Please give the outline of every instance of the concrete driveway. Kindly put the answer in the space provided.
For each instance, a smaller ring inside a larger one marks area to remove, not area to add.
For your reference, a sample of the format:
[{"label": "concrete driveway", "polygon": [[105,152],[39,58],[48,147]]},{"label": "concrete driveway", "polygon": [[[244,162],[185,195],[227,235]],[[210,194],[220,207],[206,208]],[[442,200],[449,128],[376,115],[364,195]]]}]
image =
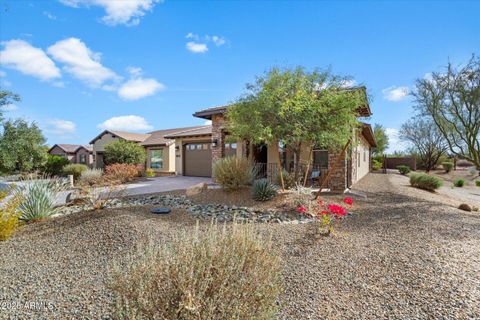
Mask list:
[{"label": "concrete driveway", "polygon": [[165,176],[163,177],[157,177],[149,178],[145,181],[141,181],[129,184],[126,185],[127,189],[126,191],[128,195],[139,195],[148,194],[171,191],[176,190],[183,190],[200,183],[212,184],[212,178],[200,177],[176,176]]}]

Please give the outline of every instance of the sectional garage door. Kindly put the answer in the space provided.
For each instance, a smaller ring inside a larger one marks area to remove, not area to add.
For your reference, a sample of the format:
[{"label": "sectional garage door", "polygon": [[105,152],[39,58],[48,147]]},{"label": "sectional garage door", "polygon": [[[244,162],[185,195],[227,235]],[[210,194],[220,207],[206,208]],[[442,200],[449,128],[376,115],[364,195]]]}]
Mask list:
[{"label": "sectional garage door", "polygon": [[199,176],[210,177],[212,174],[212,157],[211,142],[208,141],[204,142],[189,143],[184,146],[184,175],[189,176]]}]

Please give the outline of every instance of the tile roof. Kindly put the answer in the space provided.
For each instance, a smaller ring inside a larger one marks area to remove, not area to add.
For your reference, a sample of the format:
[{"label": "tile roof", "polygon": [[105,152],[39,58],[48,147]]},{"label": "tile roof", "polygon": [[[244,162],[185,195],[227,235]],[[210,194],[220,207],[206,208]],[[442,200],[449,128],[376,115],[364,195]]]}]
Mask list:
[{"label": "tile roof", "polygon": [[205,125],[207,126],[194,127],[187,130],[179,131],[166,135],[165,134],[165,138],[171,139],[175,138],[193,136],[198,136],[211,135],[212,133],[212,126],[210,125]]},{"label": "tile roof", "polygon": [[174,136],[178,133],[185,132],[192,132],[204,129],[208,127],[210,128],[210,134],[211,132],[211,126],[196,126],[195,127],[191,127],[177,128],[161,130],[150,132],[150,136],[140,144],[145,146],[158,145],[167,145],[175,142],[169,138]]},{"label": "tile roof", "polygon": [[212,107],[204,109],[203,109],[194,113],[193,116],[196,117],[207,119],[210,119],[211,121],[211,116],[215,114],[221,114],[225,112],[228,106],[214,106],[216,107]]},{"label": "tile roof", "polygon": [[150,134],[135,133],[122,131],[113,131],[109,130],[109,132],[119,137],[129,141],[141,142],[147,139],[150,135]]},{"label": "tile roof", "polygon": [[78,149],[82,147],[88,150],[88,151],[92,151],[92,147],[90,146],[75,144],[55,144],[49,151],[53,149],[56,145],[57,146],[67,153],[76,153]]}]

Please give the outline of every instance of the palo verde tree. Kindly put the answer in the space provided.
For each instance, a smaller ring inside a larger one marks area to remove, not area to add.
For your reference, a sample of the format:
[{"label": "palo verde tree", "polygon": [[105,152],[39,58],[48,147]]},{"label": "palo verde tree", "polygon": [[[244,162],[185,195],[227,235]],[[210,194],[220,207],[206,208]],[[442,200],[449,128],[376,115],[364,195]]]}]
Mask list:
[{"label": "palo verde tree", "polygon": [[385,151],[389,146],[389,141],[388,136],[384,127],[380,124],[375,124],[373,130],[374,135],[377,146],[373,149],[373,155],[375,156],[379,156],[383,155]]},{"label": "palo verde tree", "polygon": [[413,150],[415,154],[417,154],[421,161],[427,172],[435,168],[441,156],[445,154],[448,148],[448,145],[440,131],[432,120],[424,117],[415,116],[402,125],[400,132],[400,138],[411,143],[414,147]]},{"label": "palo verde tree", "polygon": [[417,108],[422,114],[431,118],[446,141],[450,152],[474,163],[476,167],[480,169],[480,58],[473,55],[466,65],[456,67],[449,63],[444,72],[434,72],[429,78],[417,80],[415,89],[413,93]]},{"label": "palo verde tree", "polygon": [[[228,126],[229,133],[235,138],[247,140],[254,143],[276,144],[280,142],[299,155],[302,145],[306,144],[311,152],[315,146],[332,149],[341,147],[351,140],[353,131],[359,124],[357,117],[357,108],[366,103],[362,89],[349,89],[344,87],[348,78],[334,75],[329,70],[323,71],[316,69],[309,71],[302,67],[297,67],[292,69],[272,68],[263,75],[256,78],[255,82],[246,86],[246,92],[227,110]],[[278,170],[283,189],[283,181],[282,170]],[[280,157],[277,153],[277,166],[281,168]]]}]

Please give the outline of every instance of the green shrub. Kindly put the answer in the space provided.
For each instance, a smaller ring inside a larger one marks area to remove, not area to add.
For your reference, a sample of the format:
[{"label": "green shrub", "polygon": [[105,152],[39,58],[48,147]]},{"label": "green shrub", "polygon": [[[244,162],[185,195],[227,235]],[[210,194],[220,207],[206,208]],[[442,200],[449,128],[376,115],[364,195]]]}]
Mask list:
[{"label": "green shrub", "polygon": [[43,171],[47,174],[53,176],[59,176],[63,174],[63,168],[69,164],[71,163],[64,157],[56,155],[53,155],[49,154],[47,158],[47,162],[45,164],[43,168]]},{"label": "green shrub", "polygon": [[155,177],[155,173],[153,169],[149,168],[148,167],[145,171],[145,175],[148,177]]},{"label": "green shrub", "polygon": [[478,181],[475,181],[475,185],[478,187],[480,187],[480,180],[476,180]]},{"label": "green shrub", "polygon": [[442,166],[446,173],[448,173],[453,169],[454,165],[452,162],[446,161],[442,163]]},{"label": "green shrub", "polygon": [[20,214],[19,215],[18,207],[21,199],[19,196],[15,196],[8,199],[2,206],[0,210],[0,241],[4,241],[8,239],[13,233],[17,227]]},{"label": "green shrub", "polygon": [[18,209],[20,213],[20,219],[24,221],[32,221],[39,220],[50,217],[52,215],[58,212],[59,208],[55,206],[58,198],[58,193],[68,190],[68,184],[59,179],[35,178],[36,179],[26,180],[18,184],[15,195],[21,197],[21,201]]},{"label": "green shrub", "polygon": [[407,175],[411,170],[409,166],[404,165],[401,165],[397,166],[397,168],[402,175]]},{"label": "green shrub", "polygon": [[442,182],[439,178],[423,173],[414,173],[410,174],[410,184],[414,187],[426,190],[432,191],[442,186]]},{"label": "green shrub", "polygon": [[233,157],[226,157],[216,161],[213,167],[213,176],[216,182],[220,184],[224,189],[229,190],[237,190],[242,187],[251,184],[253,179],[255,176],[255,172],[254,167],[250,164],[248,159],[242,158]]},{"label": "green shrub", "polygon": [[277,192],[275,188],[271,182],[267,179],[258,179],[260,180],[255,180],[252,187],[252,198],[257,201],[266,201],[270,200],[276,196]]},{"label": "green shrub", "polygon": [[454,186],[457,187],[463,187],[465,183],[466,182],[462,179],[457,179],[459,180],[454,181]]},{"label": "green shrub", "polygon": [[375,159],[373,159],[372,162],[372,166],[373,170],[378,170],[382,169],[383,165],[383,163],[382,162]]},{"label": "green shrub", "polygon": [[88,168],[86,165],[82,164],[67,164],[63,169],[63,173],[66,175],[73,175],[74,179],[74,180],[78,180],[83,172],[87,170]]},{"label": "green shrub", "polygon": [[113,292],[117,319],[180,319],[185,320],[208,319],[274,319],[278,307],[276,301],[281,291],[281,262],[279,256],[273,248],[271,239],[260,235],[255,231],[255,225],[234,225],[230,228],[211,226],[205,233],[198,230],[181,233],[169,241],[149,245],[138,254],[127,256],[126,261],[120,261],[114,267],[109,287]]},{"label": "green shrub", "polygon": [[106,164],[144,164],[146,159],[146,152],[144,147],[134,142],[130,141],[121,140],[117,140],[113,142],[106,145],[104,155]]},{"label": "green shrub", "polygon": [[85,184],[92,185],[97,184],[102,179],[103,171],[102,169],[88,169],[84,171],[83,171],[80,176],[80,182]]},{"label": "green shrub", "polygon": [[[296,184],[295,175],[292,173],[290,173],[284,169],[283,168],[282,172],[284,184],[285,189],[290,189],[294,188]],[[277,172],[275,175],[275,183],[280,186],[281,186],[281,183],[280,176]]]}]

